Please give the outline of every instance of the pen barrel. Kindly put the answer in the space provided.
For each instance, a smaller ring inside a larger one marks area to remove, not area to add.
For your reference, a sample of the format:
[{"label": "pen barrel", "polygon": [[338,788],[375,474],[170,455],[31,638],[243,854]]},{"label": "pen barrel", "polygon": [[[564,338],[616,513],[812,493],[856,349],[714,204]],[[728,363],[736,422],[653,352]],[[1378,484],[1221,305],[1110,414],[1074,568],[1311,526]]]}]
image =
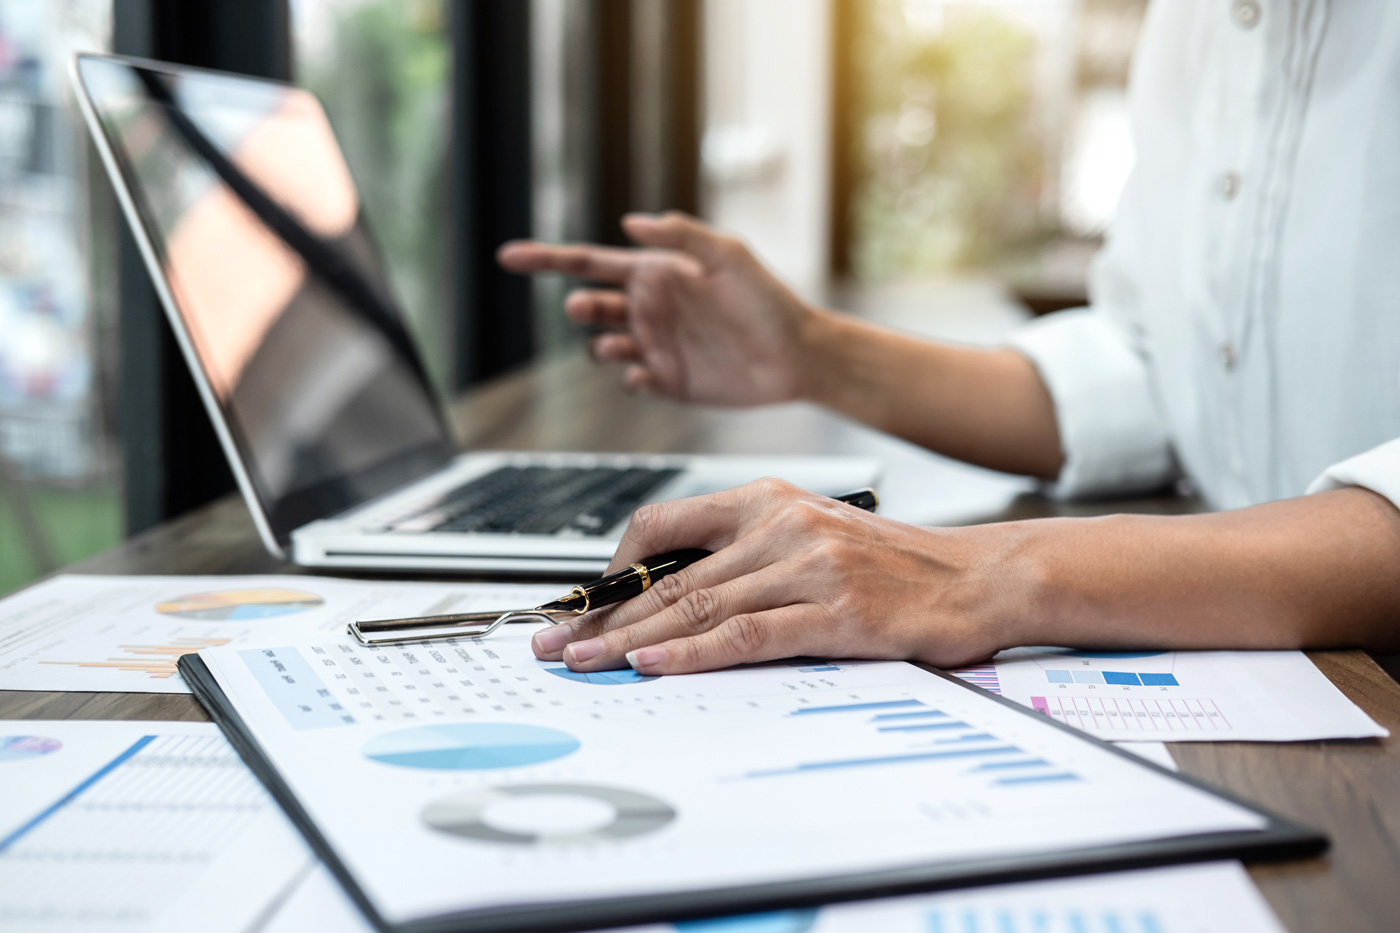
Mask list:
[{"label": "pen barrel", "polygon": [[712,553],[703,549],[682,549],[654,556],[592,582],[579,587],[568,597],[546,604],[542,608],[580,610],[586,608],[590,610],[626,600],[641,594],[665,577],[693,564]]},{"label": "pen barrel", "polygon": [[877,510],[879,503],[878,496],[874,489],[866,487],[833,497],[834,499],[872,513]]}]

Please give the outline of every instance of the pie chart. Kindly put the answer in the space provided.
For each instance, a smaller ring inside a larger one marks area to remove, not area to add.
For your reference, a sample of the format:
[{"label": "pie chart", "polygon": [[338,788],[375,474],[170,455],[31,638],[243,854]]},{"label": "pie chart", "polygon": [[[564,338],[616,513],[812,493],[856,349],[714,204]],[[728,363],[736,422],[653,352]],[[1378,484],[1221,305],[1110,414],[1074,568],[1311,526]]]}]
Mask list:
[{"label": "pie chart", "polygon": [[546,672],[563,679],[581,683],[616,686],[640,683],[660,679],[656,675],[648,676],[642,675],[630,668],[626,669],[594,672],[575,672],[559,662],[545,662],[540,665]]},{"label": "pie chart", "polygon": [[436,770],[483,770],[526,766],[554,760],[572,753],[580,747],[579,741],[566,732],[541,726],[500,723],[458,723],[415,727],[393,731],[369,740],[362,750],[365,757],[380,763],[410,768]]},{"label": "pie chart", "polygon": [[160,613],[184,618],[206,620],[254,620],[292,614],[321,606],[323,599],[315,594],[297,590],[277,588],[254,588],[250,589],[215,591],[187,595],[156,604],[155,609]]},{"label": "pie chart", "polygon": [[62,742],[56,739],[40,736],[2,736],[0,740],[0,762],[17,761],[40,757],[62,749]]}]

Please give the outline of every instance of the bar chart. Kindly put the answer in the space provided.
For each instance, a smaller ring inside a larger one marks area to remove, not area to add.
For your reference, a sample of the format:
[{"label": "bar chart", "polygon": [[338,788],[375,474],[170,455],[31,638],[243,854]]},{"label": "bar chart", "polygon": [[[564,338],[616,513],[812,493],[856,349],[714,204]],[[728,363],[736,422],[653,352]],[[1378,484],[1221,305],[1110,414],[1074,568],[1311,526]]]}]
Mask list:
[{"label": "bar chart", "polygon": [[965,681],[995,694],[1001,695],[1001,687],[996,665],[991,663],[948,670],[948,672]]},{"label": "bar chart", "polygon": [[1046,669],[1045,674],[1048,682],[1056,684],[1098,684],[1132,686],[1180,686],[1173,673],[1119,671],[1107,670],[1080,670]]},{"label": "bar chart", "polygon": [[793,719],[806,721],[816,718],[859,722],[865,732],[889,742],[888,750],[873,754],[805,761],[781,767],[751,770],[744,777],[754,779],[858,769],[881,768],[934,763],[946,764],[983,786],[1007,788],[1036,784],[1075,782],[1079,776],[1017,746],[988,730],[913,697],[884,700],[871,700],[829,705],[803,706],[788,714]]},{"label": "bar chart", "polygon": [[[53,796],[0,838],[0,878],[4,879],[3,925],[8,929],[99,930],[148,928],[197,886],[224,884],[235,876],[246,904],[232,911],[227,923],[234,924],[239,913],[256,913],[263,900],[286,883],[282,870],[307,859],[294,831],[270,797],[227,742],[209,726],[200,734],[128,735],[119,752],[53,788]],[[276,847],[272,851],[238,848],[249,839]],[[210,929],[227,929],[222,920],[203,925]]]},{"label": "bar chart", "polygon": [[99,659],[70,661],[48,660],[39,661],[40,665],[48,665],[103,669],[145,676],[154,679],[166,679],[176,676],[178,660],[185,655],[195,653],[205,647],[217,647],[230,643],[230,638],[175,637],[165,644],[122,644],[117,646],[120,653],[127,656],[111,656]]}]

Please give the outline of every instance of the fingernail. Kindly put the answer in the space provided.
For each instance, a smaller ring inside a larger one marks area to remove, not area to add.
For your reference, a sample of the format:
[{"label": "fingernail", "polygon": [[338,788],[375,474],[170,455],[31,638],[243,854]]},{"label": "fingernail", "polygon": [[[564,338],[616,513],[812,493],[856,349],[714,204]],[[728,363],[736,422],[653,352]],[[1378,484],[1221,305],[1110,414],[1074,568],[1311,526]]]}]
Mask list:
[{"label": "fingernail", "polygon": [[626,655],[626,660],[633,669],[639,669],[643,667],[654,667],[664,662],[666,655],[666,648],[660,645],[631,650]]},{"label": "fingernail", "polygon": [[571,644],[566,650],[572,661],[583,663],[593,659],[601,653],[604,647],[601,639],[597,638]]},{"label": "fingernail", "polygon": [[571,629],[566,625],[555,625],[538,631],[534,636],[535,647],[541,652],[551,654],[562,650],[569,641],[572,634]]}]

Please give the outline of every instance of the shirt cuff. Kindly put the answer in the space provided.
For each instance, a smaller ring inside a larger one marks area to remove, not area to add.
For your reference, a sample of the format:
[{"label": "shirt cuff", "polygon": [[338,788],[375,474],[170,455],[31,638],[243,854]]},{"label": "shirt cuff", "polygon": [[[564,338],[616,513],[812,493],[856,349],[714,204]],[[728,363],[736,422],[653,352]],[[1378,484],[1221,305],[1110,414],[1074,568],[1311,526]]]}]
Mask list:
[{"label": "shirt cuff", "polygon": [[1145,360],[1132,349],[1124,332],[1101,312],[1082,309],[1055,313],[1021,327],[1011,335],[1009,346],[1026,356],[1037,369],[1053,400],[1064,462],[1057,480],[1048,487],[1050,494],[1065,498],[1127,493],[1160,488],[1178,474],[1168,432],[1153,393]]},{"label": "shirt cuff", "polygon": [[1400,438],[1382,444],[1363,453],[1328,467],[1307,489],[1308,494],[1350,487],[1363,487],[1388,499],[1400,509]]}]

